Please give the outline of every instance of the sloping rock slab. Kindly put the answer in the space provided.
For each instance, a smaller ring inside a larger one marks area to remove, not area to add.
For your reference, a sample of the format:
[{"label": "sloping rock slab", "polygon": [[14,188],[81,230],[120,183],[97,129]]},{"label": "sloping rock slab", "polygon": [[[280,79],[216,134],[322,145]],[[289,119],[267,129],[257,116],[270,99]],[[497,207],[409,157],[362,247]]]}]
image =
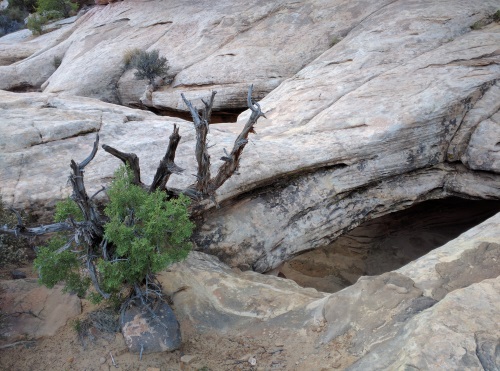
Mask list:
[{"label": "sloping rock slab", "polygon": [[433,307],[416,316],[391,339],[376,347],[364,358],[352,365],[348,370],[424,370],[435,370],[439,369],[454,370],[498,370],[500,366],[499,342],[500,326],[500,278],[483,281],[453,292],[448,295]]},{"label": "sloping rock slab", "polygon": [[132,305],[127,308],[122,315],[121,320],[122,332],[129,350],[134,353],[144,353],[144,354],[156,352],[171,351],[178,349],[181,344],[181,336],[179,324],[170,306],[165,302],[161,302],[154,308],[152,313],[144,307],[140,305]]},{"label": "sloping rock slab", "polygon": [[327,294],[299,287],[292,281],[273,276],[231,269],[216,258],[199,252],[192,252],[186,261],[174,265],[158,277],[168,294],[172,296],[185,341],[201,333],[233,334],[249,336],[257,339],[272,335],[282,344],[299,369],[320,369],[324,367],[361,370],[408,369],[414,364],[421,369],[456,369],[480,369],[495,364],[500,318],[499,284],[500,238],[500,213],[399,270],[376,276],[362,277],[353,285],[333,294]]},{"label": "sloping rock slab", "polygon": [[81,301],[76,295],[64,294],[62,291],[62,286],[58,285],[51,289],[39,285],[36,280],[30,279],[21,279],[13,281],[0,281],[1,295],[0,308],[3,313],[8,315],[5,319],[5,326],[2,330],[2,334],[6,341],[10,342],[25,338],[26,336],[30,339],[35,339],[46,336],[51,336],[55,335],[59,328],[65,325],[69,319],[76,317],[81,313]]},{"label": "sloping rock slab", "polygon": [[162,272],[158,277],[165,291],[173,297],[177,315],[183,327],[183,334],[189,334],[203,332],[221,332],[254,325],[282,315],[293,309],[301,308],[314,301],[328,296],[313,289],[300,287],[294,281],[278,278],[273,276],[257,274],[253,272],[243,272],[238,269],[232,269],[213,256],[193,251],[185,261],[172,265],[167,272]]}]

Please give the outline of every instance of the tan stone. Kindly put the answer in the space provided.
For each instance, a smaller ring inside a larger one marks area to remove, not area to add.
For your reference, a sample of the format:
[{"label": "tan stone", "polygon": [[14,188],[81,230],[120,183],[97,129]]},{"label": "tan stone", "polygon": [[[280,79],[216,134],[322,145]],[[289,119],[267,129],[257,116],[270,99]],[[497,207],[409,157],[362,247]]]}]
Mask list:
[{"label": "tan stone", "polygon": [[2,298],[0,306],[3,313],[19,313],[19,315],[11,316],[7,316],[3,334],[8,341],[13,341],[27,337],[31,339],[35,339],[46,336],[52,336],[72,318],[78,316],[81,312],[81,301],[76,295],[62,294],[62,286],[58,285],[51,289],[39,285],[36,280],[30,279],[22,279],[13,281],[1,281],[0,286],[2,289]]}]

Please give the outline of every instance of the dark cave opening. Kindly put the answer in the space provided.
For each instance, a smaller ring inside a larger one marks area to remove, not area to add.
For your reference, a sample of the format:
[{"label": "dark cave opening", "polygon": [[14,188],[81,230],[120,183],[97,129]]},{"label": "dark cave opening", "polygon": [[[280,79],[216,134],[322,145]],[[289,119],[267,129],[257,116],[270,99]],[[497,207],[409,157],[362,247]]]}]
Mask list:
[{"label": "dark cave opening", "polygon": [[[227,123],[231,123],[236,122],[239,115],[248,108],[244,107],[245,108],[227,108],[223,110],[213,110],[211,117],[211,124]],[[188,111],[182,111],[170,109],[160,109],[152,107],[143,106],[137,105],[131,105],[131,107],[136,108],[148,110],[160,116],[167,116],[179,118],[188,121],[192,121],[192,117]]]},{"label": "dark cave opening", "polygon": [[300,254],[282,265],[280,269],[280,275],[293,280],[303,287],[312,287],[325,292],[336,292],[356,282],[360,276],[373,276],[397,269],[439,247],[492,216],[500,211],[500,201],[484,200],[470,200],[453,197],[445,199],[426,201],[402,211],[392,213],[366,222],[339,238],[330,245]]}]

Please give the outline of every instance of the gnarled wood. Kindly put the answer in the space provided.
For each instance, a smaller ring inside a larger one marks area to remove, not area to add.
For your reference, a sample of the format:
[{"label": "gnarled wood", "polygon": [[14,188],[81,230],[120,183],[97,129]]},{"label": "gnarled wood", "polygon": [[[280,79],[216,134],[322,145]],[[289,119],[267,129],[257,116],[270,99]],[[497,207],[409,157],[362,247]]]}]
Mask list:
[{"label": "gnarled wood", "polygon": [[196,146],[195,153],[198,166],[197,176],[197,181],[193,188],[195,189],[199,195],[204,195],[208,194],[208,187],[210,179],[210,156],[207,149],[207,137],[215,95],[217,91],[213,91],[209,102],[202,100],[205,107],[202,110],[201,118],[198,111],[193,107],[192,103],[185,98],[184,94],[181,95],[192,116],[196,134]]},{"label": "gnarled wood", "polygon": [[252,97],[253,85],[251,85],[248,92],[247,101],[248,107],[252,112],[252,113],[239,136],[236,139],[231,153],[226,153],[221,159],[225,162],[219,169],[217,174],[214,178],[210,179],[207,194],[212,196],[216,190],[222,186],[234,173],[237,170],[242,152],[249,140],[247,140],[249,133],[255,133],[254,127],[260,117],[266,117],[262,112],[259,104],[253,102]]},{"label": "gnarled wood", "polygon": [[128,153],[122,152],[110,146],[103,144],[102,147],[105,151],[118,158],[125,164],[129,166],[133,173],[133,178],[132,182],[136,185],[142,185],[141,178],[141,174],[140,170],[139,159],[137,155],[133,153]]},{"label": "gnarled wood", "polygon": [[181,138],[179,134],[179,128],[174,123],[174,128],[172,133],[169,138],[169,142],[166,153],[163,159],[161,160],[154,178],[152,183],[149,188],[149,192],[153,192],[157,189],[164,190],[171,174],[178,173],[184,171],[174,163],[175,156],[176,150]]}]

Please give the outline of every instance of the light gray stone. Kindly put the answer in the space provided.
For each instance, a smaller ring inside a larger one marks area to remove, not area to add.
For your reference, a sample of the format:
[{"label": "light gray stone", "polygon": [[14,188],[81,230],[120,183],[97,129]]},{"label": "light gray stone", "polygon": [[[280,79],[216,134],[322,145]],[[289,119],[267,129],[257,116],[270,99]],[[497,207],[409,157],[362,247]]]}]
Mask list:
[{"label": "light gray stone", "polygon": [[2,291],[0,304],[0,308],[3,314],[8,315],[2,319],[4,321],[2,331],[3,340],[9,342],[14,342],[26,338],[26,335],[30,339],[38,339],[45,336],[52,336],[71,319],[77,316],[81,313],[81,301],[77,296],[63,293],[61,285],[57,285],[52,289],[39,285],[37,281],[32,279],[19,279],[8,281],[0,281],[0,287]]},{"label": "light gray stone", "polygon": [[[15,84],[36,85],[53,71],[43,62],[39,70],[31,68],[38,59],[64,53],[63,63],[43,86],[50,94],[17,96],[1,92],[2,114],[1,190],[7,203],[44,210],[68,194],[64,186],[69,159],[85,158],[93,142],[93,132],[100,132],[102,142],[139,155],[147,181],[163,153],[173,122],[181,124],[181,143],[176,162],[187,171],[171,180],[170,186],[182,187],[191,184],[196,171],[192,127],[186,122],[105,104],[86,98],[72,98],[71,93],[115,101],[121,83],[132,77],[132,71],[123,74],[121,60],[125,47],[157,48],[169,58],[175,75],[173,82],[153,94],[153,104],[173,110],[181,109],[180,91],[194,99],[221,85],[219,108],[231,108],[236,95],[244,99],[247,82],[255,81],[258,94],[274,89],[260,103],[268,119],[260,119],[244,153],[238,175],[228,180],[216,194],[221,210],[208,203],[195,238],[199,249],[215,254],[232,266],[266,272],[302,251],[329,244],[339,236],[363,222],[426,200],[454,195],[469,198],[500,199],[497,134],[500,24],[493,22],[491,15],[498,10],[496,1],[457,1],[453,7],[441,2],[415,2],[411,4],[388,3],[330,1],[326,7],[323,2],[267,3],[256,6],[222,2],[198,12],[199,3],[172,8],[177,3],[155,1],[140,3],[125,1],[94,8],[67,27],[69,37],[53,46],[11,66],[0,67],[0,81],[6,88]],[[209,134],[214,174],[224,148],[230,148],[249,112],[242,113],[237,123],[213,125]],[[118,162],[100,151],[85,175],[90,191],[108,183]],[[338,43],[324,43],[325,35],[340,36]],[[296,16],[297,22],[284,32],[281,27]],[[480,20],[486,25],[478,30],[470,28]],[[71,129],[55,124],[67,121],[71,122]],[[277,85],[262,88],[263,84],[271,84],[279,74]],[[278,73],[266,69],[268,65],[280,69]],[[244,57],[245,65],[234,63]]]}]

